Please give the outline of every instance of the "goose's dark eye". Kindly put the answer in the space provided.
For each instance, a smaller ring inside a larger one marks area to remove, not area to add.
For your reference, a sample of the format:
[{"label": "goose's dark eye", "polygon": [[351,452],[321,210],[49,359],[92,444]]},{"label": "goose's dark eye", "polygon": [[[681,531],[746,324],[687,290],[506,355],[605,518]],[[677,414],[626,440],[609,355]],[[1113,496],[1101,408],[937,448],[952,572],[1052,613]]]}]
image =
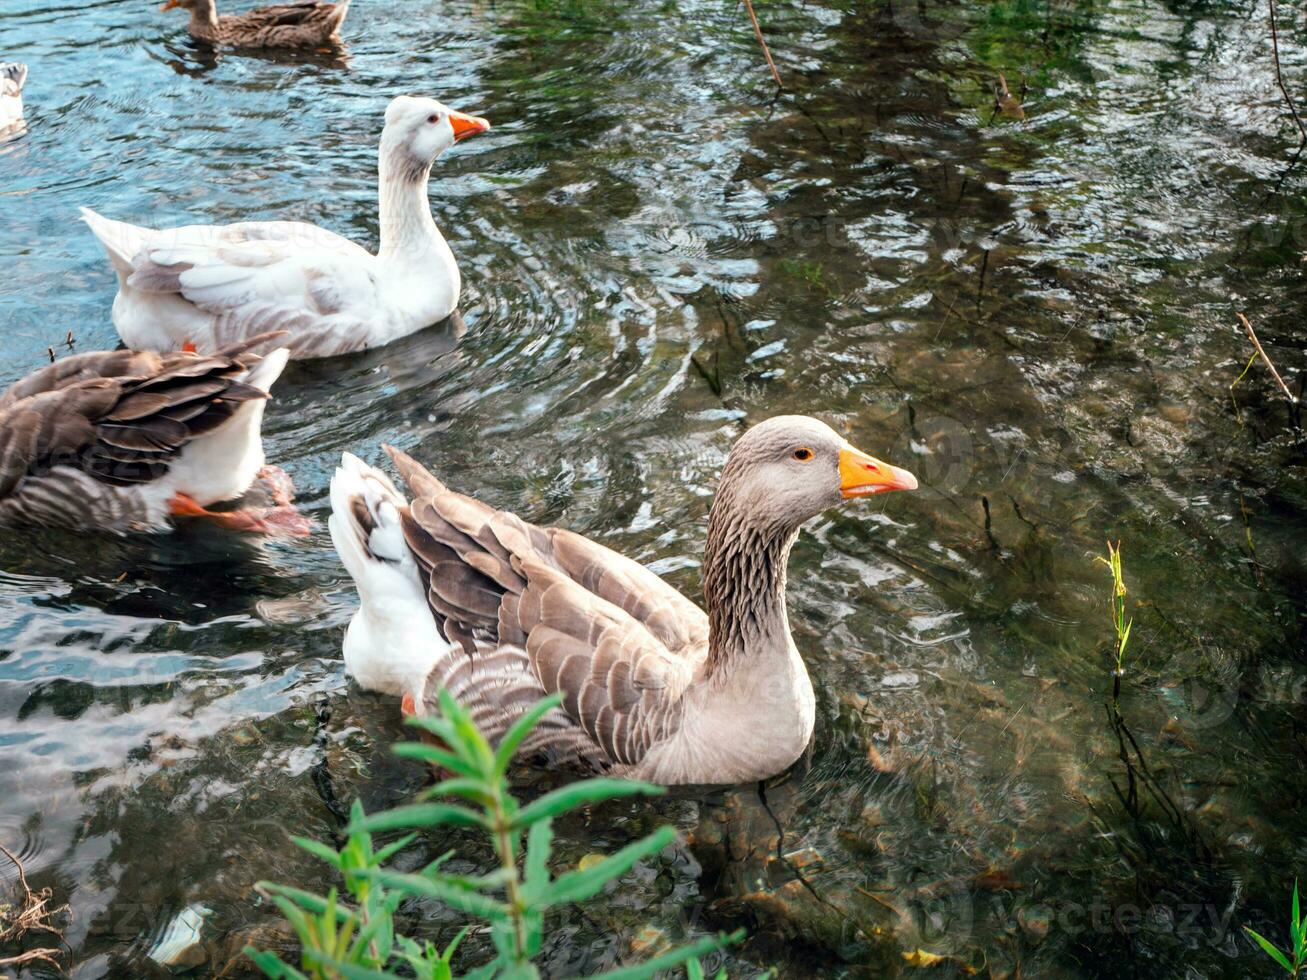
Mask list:
[{"label": "goose's dark eye", "polygon": [[439,114],[432,114],[428,116],[427,121],[430,124],[437,124],[441,118]]},{"label": "goose's dark eye", "polygon": [[794,459],[803,462],[810,461],[813,457],[812,449],[806,448],[799,448],[794,450],[792,455]]}]

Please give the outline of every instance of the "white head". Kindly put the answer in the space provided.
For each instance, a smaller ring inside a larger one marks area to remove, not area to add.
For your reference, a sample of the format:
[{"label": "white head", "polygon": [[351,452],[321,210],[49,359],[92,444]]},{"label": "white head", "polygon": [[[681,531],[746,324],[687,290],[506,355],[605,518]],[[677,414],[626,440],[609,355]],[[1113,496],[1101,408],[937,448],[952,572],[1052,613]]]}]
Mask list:
[{"label": "white head", "polygon": [[387,107],[381,145],[383,162],[389,157],[397,169],[396,177],[423,180],[434,159],[460,139],[489,130],[490,125],[487,120],[453,110],[432,98],[401,96],[394,99]]}]

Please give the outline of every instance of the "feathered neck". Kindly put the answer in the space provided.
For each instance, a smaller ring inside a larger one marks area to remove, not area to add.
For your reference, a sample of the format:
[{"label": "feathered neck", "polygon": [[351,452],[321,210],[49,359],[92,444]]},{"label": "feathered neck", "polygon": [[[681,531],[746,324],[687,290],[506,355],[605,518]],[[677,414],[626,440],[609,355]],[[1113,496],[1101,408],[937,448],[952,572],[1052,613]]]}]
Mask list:
[{"label": "feathered neck", "polygon": [[219,40],[221,33],[219,20],[216,10],[216,3],[198,4],[190,10],[190,16],[189,33],[194,37],[206,40]]},{"label": "feathered neck", "polygon": [[432,162],[417,160],[405,145],[383,139],[379,151],[379,184],[380,258],[420,254],[424,247],[436,241],[443,245],[444,241],[432,218],[427,187]]},{"label": "feathered neck", "polygon": [[800,530],[793,522],[754,513],[740,497],[728,462],[710,513],[703,567],[703,586],[709,621],[709,644],[707,671],[709,678],[730,669],[752,653],[788,650],[791,644],[785,601],[788,556]]}]

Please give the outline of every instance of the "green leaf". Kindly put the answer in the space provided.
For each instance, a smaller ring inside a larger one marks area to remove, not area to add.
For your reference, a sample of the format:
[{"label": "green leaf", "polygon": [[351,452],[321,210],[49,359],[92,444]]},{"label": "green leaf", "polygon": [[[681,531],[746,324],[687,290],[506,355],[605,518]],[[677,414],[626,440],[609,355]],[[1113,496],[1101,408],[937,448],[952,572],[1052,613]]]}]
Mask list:
[{"label": "green leaf", "polygon": [[666,792],[665,788],[637,782],[615,779],[596,778],[576,782],[555,790],[536,800],[522,809],[513,820],[514,828],[524,828],[545,817],[553,817],[583,805],[615,798],[640,795],[651,796],[661,795]]},{"label": "green leaf", "polygon": [[1301,942],[1297,940],[1301,933],[1302,925],[1300,910],[1298,882],[1295,879],[1291,910],[1292,917],[1291,922],[1291,935],[1295,940],[1295,947],[1301,947]]},{"label": "green leaf", "polygon": [[705,980],[703,970],[701,965],[697,958],[690,960],[686,965],[686,970],[687,980]]},{"label": "green leaf", "polygon": [[377,945],[378,962],[372,965],[383,966],[389,957],[390,941],[382,936],[383,932],[393,928],[393,920],[390,913],[374,916],[359,932],[348,952],[347,959],[352,962],[358,962],[374,940],[378,940]]},{"label": "green leaf", "polygon": [[730,943],[738,942],[743,935],[741,930],[728,936],[707,937],[683,947],[670,951],[643,963],[617,969],[597,976],[606,980],[650,980],[657,972],[680,965],[692,959],[715,951]]},{"label": "green leaf", "polygon": [[368,967],[343,962],[330,956],[314,954],[312,958],[318,963],[335,971],[345,980],[396,980],[396,975],[389,972],[372,969]]},{"label": "green leaf", "polygon": [[325,951],[330,954],[335,952],[337,933],[337,915],[338,909],[336,888],[329,891],[328,898],[328,908],[322,917],[321,934],[322,945]]},{"label": "green leaf", "polygon": [[280,896],[293,902],[298,906],[316,915],[322,915],[328,906],[327,900],[321,896],[288,886],[279,885],[271,882],[261,881],[255,884],[256,890],[263,891],[273,897]]},{"label": "green leaf", "polygon": [[332,848],[315,840],[294,836],[290,839],[296,845],[339,870],[342,866],[340,854]]},{"label": "green leaf", "polygon": [[479,773],[475,766],[470,764],[456,755],[446,750],[423,743],[403,742],[392,745],[392,753],[398,757],[416,760],[465,777],[478,777]]},{"label": "green leaf", "polygon": [[308,980],[307,976],[293,967],[285,963],[274,953],[270,951],[259,951],[250,946],[245,946],[243,952],[266,976],[278,980]]},{"label": "green leaf", "polygon": [[1261,947],[1265,952],[1289,973],[1293,974],[1294,970],[1293,966],[1286,956],[1282,953],[1270,942],[1249,927],[1245,926],[1245,930]]},{"label": "green leaf", "polygon": [[288,900],[280,896],[273,896],[273,901],[298,934],[302,944],[306,949],[314,947],[319,941],[318,932],[315,926],[303,912]]},{"label": "green leaf", "polygon": [[442,689],[437,693],[442,712],[453,724],[459,744],[456,749],[467,758],[477,764],[482,775],[492,776],[494,768],[494,756],[486,739],[473,722],[470,713],[458,703],[448,691]]},{"label": "green leaf", "polygon": [[419,836],[417,833],[410,833],[383,847],[373,855],[372,866],[379,866],[400,851]]},{"label": "green leaf", "polygon": [[449,882],[440,877],[431,877],[374,869],[367,872],[367,876],[387,886],[401,891],[408,895],[436,898],[452,908],[482,918],[498,920],[507,916],[507,907],[502,903],[470,889]]},{"label": "green leaf", "polygon": [[552,852],[553,833],[552,828],[552,818],[546,818],[535,823],[529,831],[524,866],[524,881],[523,894],[528,902],[532,903],[546,893],[550,884],[548,862]]},{"label": "green leaf", "polygon": [[585,900],[598,893],[606,883],[624,874],[639,861],[658,852],[676,840],[676,830],[670,826],[665,826],[641,840],[632,843],[585,870],[575,870],[559,876],[547,890],[544,900],[549,906]]},{"label": "green leaf", "polygon": [[501,740],[495,754],[494,765],[494,772],[500,776],[505,774],[513,756],[522,742],[538,723],[542,717],[562,702],[562,693],[556,693],[538,702],[515,722]]},{"label": "green leaf", "polygon": [[447,796],[453,796],[469,800],[484,805],[489,804],[493,798],[492,789],[481,779],[473,777],[460,777],[442,781],[424,791],[423,799],[434,799]]},{"label": "green leaf", "polygon": [[450,804],[425,803],[403,806],[369,815],[359,822],[350,824],[346,829],[349,834],[368,832],[372,833],[447,825],[487,829],[486,821],[478,814],[464,807]]}]

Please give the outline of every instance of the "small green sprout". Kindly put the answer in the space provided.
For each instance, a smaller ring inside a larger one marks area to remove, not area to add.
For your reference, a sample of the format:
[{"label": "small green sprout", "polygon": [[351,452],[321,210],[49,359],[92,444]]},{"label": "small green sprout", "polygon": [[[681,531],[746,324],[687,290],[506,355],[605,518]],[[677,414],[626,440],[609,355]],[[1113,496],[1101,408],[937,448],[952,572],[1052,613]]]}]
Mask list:
[{"label": "small green sprout", "polygon": [[1117,680],[1124,674],[1124,656],[1134,620],[1126,618],[1126,603],[1127,589],[1123,579],[1120,545],[1119,541],[1115,544],[1107,541],[1108,557],[1099,556],[1094,559],[1109,568],[1113,581],[1110,602],[1110,616],[1116,634],[1115,653],[1116,665],[1115,669]]},{"label": "small green sprout", "polygon": [[1284,969],[1293,980],[1299,978],[1307,964],[1307,919],[1301,917],[1298,884],[1295,879],[1292,901],[1290,928],[1290,937],[1292,945],[1292,959],[1265,938],[1247,926],[1243,928],[1273,960]]}]

